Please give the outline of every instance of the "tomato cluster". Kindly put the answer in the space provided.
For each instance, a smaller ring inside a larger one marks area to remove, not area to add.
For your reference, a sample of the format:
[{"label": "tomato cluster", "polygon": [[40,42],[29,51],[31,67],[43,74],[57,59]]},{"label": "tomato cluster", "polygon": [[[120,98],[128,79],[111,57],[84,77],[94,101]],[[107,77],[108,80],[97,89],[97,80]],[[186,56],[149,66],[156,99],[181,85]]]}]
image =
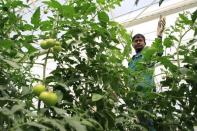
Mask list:
[{"label": "tomato cluster", "polygon": [[33,87],[33,93],[35,93],[38,97],[39,95],[39,99],[43,101],[46,105],[50,106],[54,106],[57,102],[58,101],[58,97],[57,97],[56,93],[48,91],[46,91],[46,87],[44,85],[40,84],[39,84]]},{"label": "tomato cluster", "polygon": [[40,43],[41,48],[43,49],[47,49],[51,48],[56,52],[57,52],[61,51],[62,47],[61,49],[61,43],[58,41],[54,39],[45,39],[47,40],[42,40]]}]

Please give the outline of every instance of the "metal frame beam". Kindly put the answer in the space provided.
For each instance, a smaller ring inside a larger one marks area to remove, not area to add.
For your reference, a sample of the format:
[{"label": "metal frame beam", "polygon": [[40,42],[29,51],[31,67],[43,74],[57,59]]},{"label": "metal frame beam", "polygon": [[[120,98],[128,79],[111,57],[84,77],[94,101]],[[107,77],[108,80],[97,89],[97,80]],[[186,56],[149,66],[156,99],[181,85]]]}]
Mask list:
[{"label": "metal frame beam", "polygon": [[197,1],[195,0],[186,0],[183,2],[181,2],[174,5],[169,6],[164,8],[160,8],[158,11],[154,11],[152,14],[148,14],[139,18],[135,19],[132,19],[125,22],[121,22],[119,23],[123,25],[123,26],[127,28],[132,26],[140,24],[151,20],[159,18],[160,15],[166,16],[172,14],[188,9],[192,8],[197,7]]}]

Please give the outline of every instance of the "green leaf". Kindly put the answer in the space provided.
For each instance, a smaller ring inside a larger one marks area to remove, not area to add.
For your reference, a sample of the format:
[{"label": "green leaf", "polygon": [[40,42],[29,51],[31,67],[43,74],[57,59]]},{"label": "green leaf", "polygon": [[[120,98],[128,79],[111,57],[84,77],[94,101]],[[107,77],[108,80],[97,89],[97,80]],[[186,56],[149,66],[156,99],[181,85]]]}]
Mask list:
[{"label": "green leaf", "polygon": [[98,3],[104,5],[105,4],[105,0],[97,0]]},{"label": "green leaf", "polygon": [[40,23],[41,19],[40,18],[40,7],[38,7],[34,13],[31,19],[31,23],[35,26],[33,27],[38,27]]},{"label": "green leaf", "polygon": [[136,113],[139,113],[137,112],[145,114],[152,117],[155,117],[152,112],[146,110],[140,109],[136,110]]},{"label": "green leaf", "polygon": [[179,41],[175,36],[171,35],[170,36],[169,35],[170,39],[174,40],[178,42]]},{"label": "green leaf", "polygon": [[160,38],[156,38],[152,45],[153,48],[156,48],[158,53],[163,54],[163,49],[162,40]]},{"label": "green leaf", "polygon": [[53,108],[56,113],[60,115],[65,115],[66,111],[62,109],[55,107],[50,107]]},{"label": "green leaf", "polygon": [[2,58],[1,56],[0,59],[8,64],[14,68],[19,69],[20,67],[16,62]]},{"label": "green leaf", "polygon": [[29,88],[25,86],[22,86],[22,92],[21,92],[23,96],[27,95],[32,93],[32,90]]},{"label": "green leaf", "polygon": [[103,11],[99,12],[98,13],[98,18],[100,22],[106,22],[104,23],[109,22],[109,18],[108,14]]},{"label": "green leaf", "polygon": [[30,7],[27,5],[23,4],[23,2],[21,1],[13,1],[11,4],[12,8],[15,8],[19,6],[20,7]]},{"label": "green leaf", "polygon": [[[0,98],[0,101],[7,101],[18,102],[18,100],[16,99],[10,99],[5,97],[1,97],[3,98]],[[1,86],[1,88],[2,88],[2,87]]]},{"label": "green leaf", "polygon": [[168,37],[164,39],[163,45],[168,48],[172,46],[173,44],[172,40],[170,40],[172,39]]},{"label": "green leaf", "polygon": [[65,84],[61,82],[58,82],[57,85],[59,85],[65,89],[66,89],[70,88]]},{"label": "green leaf", "polygon": [[192,21],[194,24],[197,18],[197,10],[195,10],[192,14],[191,19],[192,17]]},{"label": "green leaf", "polygon": [[11,13],[10,12],[9,17],[10,21],[9,19],[10,24],[16,24],[16,21],[18,21],[18,19],[16,15],[17,14]]},{"label": "green leaf", "polygon": [[186,24],[191,24],[191,21],[183,14],[179,14],[179,16],[185,25]]},{"label": "green leaf", "polygon": [[90,122],[84,119],[84,121],[83,119],[81,123],[86,126],[93,127],[95,126]]},{"label": "green leaf", "polygon": [[75,128],[76,130],[77,131],[87,131],[86,127],[84,125],[83,126],[79,120],[73,118],[69,118],[68,120],[67,118],[67,121],[71,127]]},{"label": "green leaf", "polygon": [[13,41],[8,39],[6,40],[0,40],[0,48],[2,48],[2,47],[7,49],[11,48],[12,44],[13,46]]},{"label": "green leaf", "polygon": [[45,123],[48,125],[48,124],[53,126],[55,128],[59,130],[60,131],[66,131],[66,129],[64,127],[63,123],[59,120],[51,119],[45,118],[44,117],[42,121],[40,122]]},{"label": "green leaf", "polygon": [[24,24],[22,27],[23,30],[32,30],[33,28],[33,26],[29,24]]},{"label": "green leaf", "polygon": [[147,94],[147,98],[146,96],[147,100],[151,100],[157,98],[158,96],[158,94],[153,92],[148,92]]},{"label": "green leaf", "polygon": [[52,21],[42,21],[40,24],[40,29],[43,31],[51,30],[53,26],[53,25]]},{"label": "green leaf", "polygon": [[0,108],[0,113],[4,115],[9,116],[13,115],[11,111],[7,108]]},{"label": "green leaf", "polygon": [[144,48],[142,52],[143,55],[145,60],[150,60],[155,53],[156,53],[157,49],[153,47],[149,48]]},{"label": "green leaf", "polygon": [[29,54],[37,51],[38,49],[31,45],[31,43],[23,43],[23,44],[27,49]]},{"label": "green leaf", "polygon": [[34,122],[28,122],[23,125],[28,125],[34,127],[36,127],[40,129],[51,130],[49,128],[41,124]]},{"label": "green leaf", "polygon": [[24,104],[20,104],[18,105],[14,105],[11,110],[12,112],[13,113],[14,113],[20,110],[22,111],[24,109],[25,105]]},{"label": "green leaf", "polygon": [[160,57],[159,60],[161,63],[162,65],[163,63],[164,67],[168,69],[172,72],[173,72],[177,71],[177,66],[172,63],[168,58],[169,57]]},{"label": "green leaf", "polygon": [[163,2],[164,0],[160,0],[159,3],[159,7]]},{"label": "green leaf", "polygon": [[56,9],[60,11],[62,10],[62,6],[58,1],[54,0],[49,0],[51,1],[46,1],[42,2],[44,3],[50,7]]},{"label": "green leaf", "polygon": [[[121,36],[124,40],[126,44],[126,47],[125,45],[123,53],[125,56],[129,56],[129,54],[130,54],[132,50],[131,46],[132,48],[132,41],[130,36],[125,29],[121,26],[120,28],[119,26],[119,30],[118,34],[119,32]],[[116,26],[118,25],[113,25]],[[115,22],[114,24],[116,24]]]},{"label": "green leaf", "polygon": [[197,28],[195,28],[194,35],[195,37],[197,34]]},{"label": "green leaf", "polygon": [[95,102],[100,100],[104,97],[102,95],[94,93],[92,97],[92,101]]},{"label": "green leaf", "polygon": [[60,91],[56,91],[56,93],[58,96],[58,102],[59,104],[62,100],[64,94]]},{"label": "green leaf", "polygon": [[68,17],[73,17],[75,13],[75,12],[74,8],[68,5],[65,5],[62,7],[63,11],[62,9],[63,13],[63,16]]},{"label": "green leaf", "polygon": [[98,130],[104,130],[102,126],[101,127],[100,122],[99,124],[96,120],[89,118],[88,121],[92,123],[98,127]]}]

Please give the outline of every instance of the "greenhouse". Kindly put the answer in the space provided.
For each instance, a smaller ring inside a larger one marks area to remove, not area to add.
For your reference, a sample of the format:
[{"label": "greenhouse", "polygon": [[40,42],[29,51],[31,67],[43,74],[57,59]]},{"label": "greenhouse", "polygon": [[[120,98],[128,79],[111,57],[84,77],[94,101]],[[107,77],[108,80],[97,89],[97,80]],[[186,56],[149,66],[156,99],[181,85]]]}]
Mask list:
[{"label": "greenhouse", "polygon": [[0,96],[0,131],[197,131],[197,0],[0,0]]}]

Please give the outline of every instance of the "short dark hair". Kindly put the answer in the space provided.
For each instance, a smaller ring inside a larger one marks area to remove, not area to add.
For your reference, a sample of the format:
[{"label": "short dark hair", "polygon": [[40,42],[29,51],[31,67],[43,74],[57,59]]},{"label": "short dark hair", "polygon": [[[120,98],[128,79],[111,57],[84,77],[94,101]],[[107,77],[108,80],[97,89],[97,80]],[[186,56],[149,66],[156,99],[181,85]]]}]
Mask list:
[{"label": "short dark hair", "polygon": [[134,41],[134,39],[138,37],[142,37],[143,38],[145,43],[146,43],[145,40],[145,36],[141,34],[136,34],[132,37],[132,41]]}]

